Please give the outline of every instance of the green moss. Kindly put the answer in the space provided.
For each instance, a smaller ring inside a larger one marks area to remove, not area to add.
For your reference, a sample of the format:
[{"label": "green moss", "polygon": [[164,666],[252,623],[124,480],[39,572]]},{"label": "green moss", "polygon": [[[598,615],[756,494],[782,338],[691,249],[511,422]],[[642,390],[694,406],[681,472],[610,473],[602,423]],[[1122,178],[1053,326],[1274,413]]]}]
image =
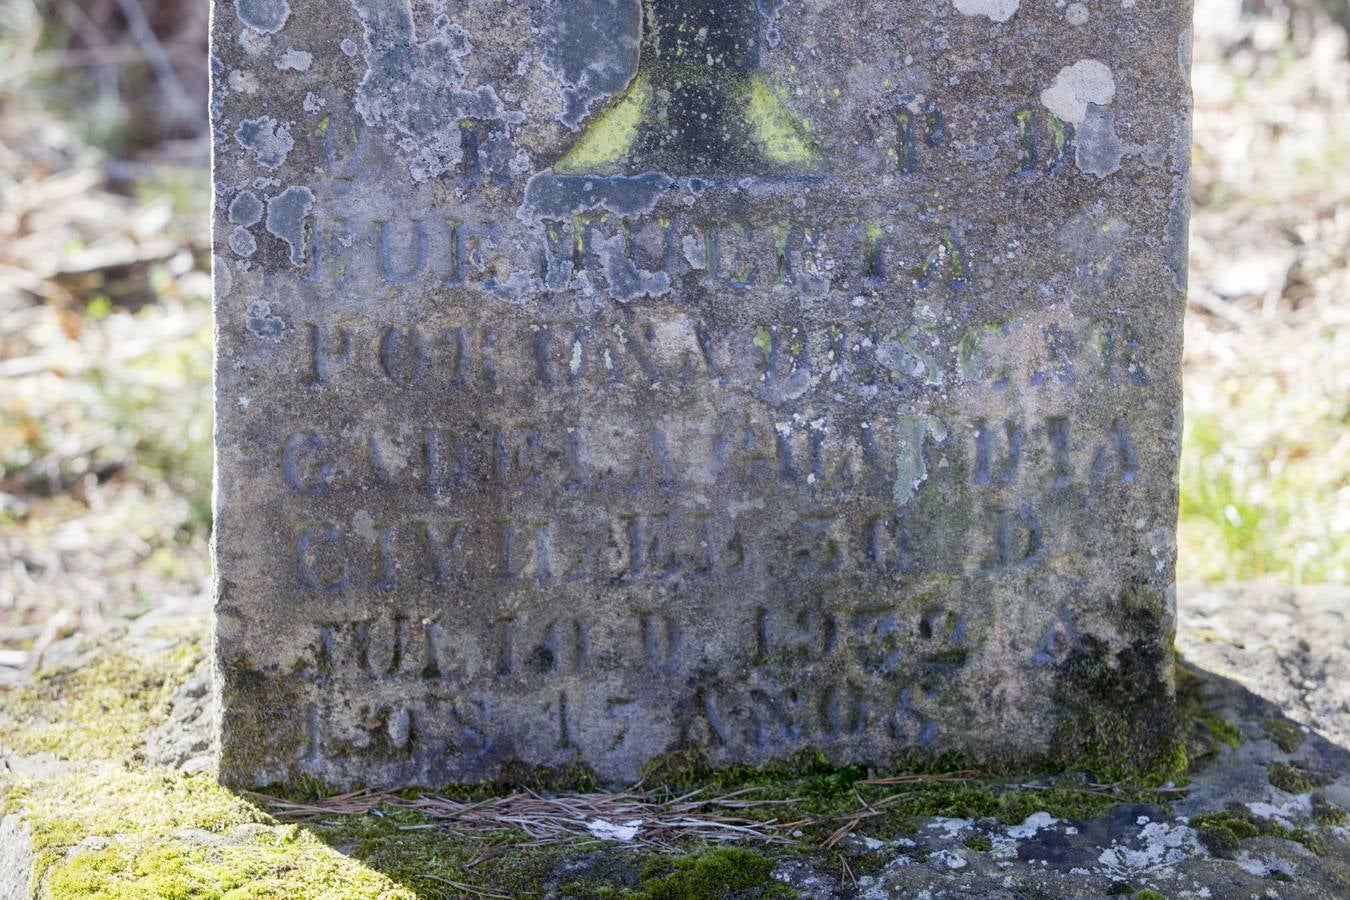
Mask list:
[{"label": "green moss", "polygon": [[[822,840],[866,805],[885,813],[859,822],[857,832],[889,839],[930,815],[995,820],[1012,825],[1041,810],[1069,821],[1093,817],[1120,803],[1157,802],[1157,795],[1127,787],[1108,794],[1078,775],[1018,772],[954,757],[897,759],[891,769],[833,765],[821,754],[804,753],[770,766],[712,769],[698,752],[673,753],[647,766],[645,783],[675,795],[698,787],[711,794],[749,789],[751,797],[792,803],[742,811],[748,818],[816,820],[803,828],[803,846],[790,851],[692,847],[685,857],[659,857],[632,849],[596,849],[594,840],[540,848],[519,832],[463,837],[416,813],[387,806],[361,816],[335,816],[299,828],[278,823],[263,808],[220,786],[208,775],[189,776],[139,759],[141,733],[161,721],[173,692],[201,662],[204,651],[199,634],[182,634],[168,651],[144,659],[111,652],[76,670],[46,676],[0,714],[0,732],[30,751],[53,747],[63,737],[63,771],[39,781],[1,775],[7,811],[18,812],[33,829],[42,883],[54,897],[328,897],[335,898],[451,896],[466,892],[460,885],[511,896],[539,896],[586,868],[581,895],[639,898],[720,896],[739,890],[747,896],[783,896],[788,889],[772,878],[776,854],[795,852]],[[1242,808],[1195,822],[1203,840],[1231,854],[1245,837],[1268,833],[1323,849],[1319,835],[1255,820]],[[598,787],[590,770],[521,768],[504,773],[504,781],[445,790],[456,797],[487,798],[523,784],[541,793]],[[334,792],[318,781],[304,780],[283,788],[290,799],[314,801]],[[1322,825],[1343,820],[1344,813],[1322,799],[1313,801]],[[890,785],[861,783],[900,775],[932,777]],[[966,844],[977,852],[989,849],[989,837],[976,833]],[[854,866],[883,859],[875,853]],[[1290,767],[1302,779],[1316,774]],[[84,843],[101,835],[109,844]]]},{"label": "green moss", "polygon": [[62,672],[41,674],[32,684],[16,692],[10,708],[15,724],[5,736],[5,745],[12,751],[22,753],[46,752],[62,760],[84,760],[122,757],[132,753],[175,689],[200,662],[202,651],[200,644],[193,639],[149,659],[137,659],[115,651],[101,653],[89,665]]},{"label": "green moss", "polygon": [[1262,722],[1263,728],[1268,737],[1273,741],[1286,753],[1291,754],[1296,752],[1302,745],[1306,735],[1296,723],[1281,719],[1269,719]]},{"label": "green moss", "polygon": [[1296,794],[1307,793],[1318,787],[1324,786],[1334,779],[1328,776],[1297,764],[1277,762],[1267,765],[1269,782],[1274,786],[1289,793]]},{"label": "green moss", "polygon": [[[337,816],[309,827],[317,838],[363,865],[416,892],[416,896],[444,896],[457,894],[449,889],[449,883],[467,884],[495,891],[509,890],[516,896],[541,883],[541,860],[552,865],[557,855],[552,848],[524,848],[496,857],[489,854],[494,843],[521,842],[524,835],[505,831],[497,841],[475,841],[454,835],[417,812],[383,806],[372,813],[356,816]],[[492,857],[475,871],[467,864],[482,856]]]},{"label": "green moss", "polygon": [[250,666],[244,659],[230,661],[223,674],[231,693],[231,701],[224,710],[222,727],[231,737],[221,755],[220,767],[232,787],[248,787],[252,785],[232,781],[236,774],[267,769],[271,759],[298,757],[307,743],[301,718],[293,712],[304,707],[300,677],[272,677]]},{"label": "green moss", "polygon": [[772,333],[770,328],[766,326],[759,326],[756,330],[753,342],[756,347],[759,348],[764,357],[766,364],[770,361],[772,350]]},{"label": "green moss", "polygon": [[1324,795],[1318,793],[1313,795],[1311,799],[1312,807],[1312,818],[1317,824],[1330,827],[1343,827],[1350,823],[1350,813],[1329,801]]},{"label": "green moss", "polygon": [[306,833],[290,827],[279,834],[267,833],[244,843],[219,845],[180,842],[117,844],[95,852],[81,853],[53,867],[44,880],[49,896],[57,900],[68,898],[105,898],[109,900],[198,900],[294,897],[328,897],[340,900],[378,897],[399,900],[418,896],[384,875],[359,866]]},{"label": "green moss", "polygon": [[[153,636],[169,643],[164,652],[135,657],[104,646],[70,670],[46,673],[11,698],[0,712],[0,731],[7,751],[21,755],[45,753],[57,762],[41,780],[0,772],[0,789],[7,813],[17,813],[30,829],[36,858],[31,885],[55,900],[70,898],[249,898],[254,897],[411,898],[415,895],[389,878],[323,842],[312,832],[277,823],[267,812],[219,785],[210,774],[188,775],[174,769],[147,764],[141,756],[143,734],[162,721],[173,693],[204,660],[204,640],[199,628],[163,629]],[[396,843],[403,852],[422,837],[401,835]]]},{"label": "green moss", "polygon": [[[603,787],[592,769],[580,764],[557,767],[530,765],[516,761],[503,764],[499,777],[493,780],[471,783],[453,783],[441,786],[435,793],[471,802],[499,797],[525,789],[543,795],[571,792],[586,793],[603,791]],[[303,775],[297,780],[252,788],[250,792],[265,799],[277,799],[295,802],[316,802],[344,793],[337,788]],[[397,796],[407,799],[415,799],[425,791],[414,787],[392,792]]]},{"label": "green moss", "polygon": [[1143,889],[1134,894],[1135,900],[1167,900],[1166,896],[1159,892],[1149,889]]},{"label": "green moss", "polygon": [[[863,819],[858,832],[889,839],[899,830],[909,831],[916,820],[932,816],[975,819],[991,818],[1007,824],[1019,824],[1034,813],[1043,811],[1062,819],[1081,819],[1098,815],[1123,802],[1156,802],[1157,796],[1142,789],[1106,793],[1096,790],[1080,776],[1066,773],[1044,774],[1030,781],[1026,772],[977,767],[957,756],[901,761],[894,770],[832,765],[822,755],[804,752],[782,762],[758,767],[709,768],[697,752],[669,754],[654,761],[643,770],[643,783],[665,787],[673,796],[698,788],[714,793],[753,789],[755,798],[794,801],[790,805],[769,807],[762,812],[746,811],[747,816],[823,820],[820,825],[803,827],[806,840],[824,837],[865,803],[885,813]],[[901,776],[929,776],[933,779],[895,785],[863,784],[859,782]]]},{"label": "green moss", "polygon": [[990,837],[984,833],[979,833],[968,838],[964,841],[964,845],[970,849],[979,852],[988,852],[992,847],[992,843]]},{"label": "green moss", "polygon": [[757,896],[765,898],[795,897],[795,892],[783,884],[772,879],[775,862],[768,856],[741,848],[728,847],[708,850],[697,855],[670,859],[654,859],[644,868],[638,891],[629,895],[634,900],[716,900],[736,893],[759,889]]},{"label": "green moss", "polygon": [[1214,742],[1218,744],[1223,744],[1235,749],[1238,747],[1240,739],[1239,729],[1235,724],[1219,716],[1210,714],[1202,714],[1196,718],[1200,725],[1206,729]]},{"label": "green moss", "polygon": [[1326,838],[1316,831],[1305,827],[1286,828],[1276,825],[1271,830],[1272,835],[1287,840],[1293,841],[1301,844],[1318,856],[1325,856],[1330,851]]},{"label": "green moss", "polygon": [[[1161,648],[1157,608],[1147,610],[1152,622],[1137,629],[1142,635],[1125,649],[1112,653],[1092,635],[1083,637],[1080,648],[1061,665],[1056,691],[1059,706],[1069,711],[1055,732],[1054,746],[1061,748],[1058,763],[1064,768],[1086,770],[1107,781],[1128,781],[1156,785],[1183,779],[1189,764],[1176,700],[1164,674],[1173,666],[1168,652]],[[1127,590],[1124,602],[1131,604],[1131,592]],[[1136,612],[1144,612],[1142,605],[1135,605]]]},{"label": "green moss", "polygon": [[339,789],[311,776],[302,776],[285,783],[274,783],[257,787],[252,792],[272,798],[301,803],[313,803],[340,794]]},{"label": "green moss", "polygon": [[121,769],[89,766],[71,769],[63,778],[32,785],[19,811],[33,829],[37,849],[71,847],[87,836],[133,833],[151,838],[168,836],[182,829],[198,829],[216,834],[235,826],[253,823],[274,824],[270,816],[220,786],[208,775],[189,776],[159,767]]},{"label": "green moss", "polygon": [[1240,743],[1241,735],[1237,725],[1206,708],[1202,694],[1204,682],[1201,677],[1181,664],[1176,669],[1177,702],[1189,765],[1193,769],[1205,763],[1217,754],[1220,747],[1225,746],[1236,749]]},{"label": "green moss", "polygon": [[968,329],[964,334],[958,351],[962,377],[969,381],[991,379],[991,373],[986,371],[989,360],[987,355],[981,350],[980,343],[987,338],[998,338],[1002,333],[1004,327],[996,323],[985,323]]},{"label": "green moss", "polygon": [[1203,845],[1213,856],[1225,859],[1231,859],[1235,858],[1240,848],[1241,837],[1231,829],[1217,824],[1207,824],[1197,827],[1198,838]]},{"label": "green moss", "polygon": [[1195,828],[1201,842],[1212,855],[1222,858],[1231,859],[1235,857],[1240,847],[1241,840],[1257,836],[1262,833],[1250,811],[1240,805],[1232,805],[1225,811],[1193,817],[1190,822],[1191,827]]},{"label": "green moss", "polygon": [[1302,827],[1286,827],[1270,819],[1257,818],[1245,805],[1234,803],[1228,805],[1223,811],[1193,817],[1190,822],[1191,827],[1195,828],[1202,843],[1213,855],[1225,858],[1234,858],[1242,840],[1258,836],[1269,836],[1300,843],[1316,854],[1323,855],[1328,849],[1325,839],[1315,831]]},{"label": "green moss", "polygon": [[[503,765],[500,775],[495,780],[466,784],[453,784],[442,787],[438,792],[442,794],[472,801],[493,798],[516,792],[523,788],[541,794],[551,794],[565,792],[599,792],[604,788],[592,769],[582,764],[572,764],[560,767],[539,766],[513,761]],[[417,793],[415,788],[408,793]]]}]

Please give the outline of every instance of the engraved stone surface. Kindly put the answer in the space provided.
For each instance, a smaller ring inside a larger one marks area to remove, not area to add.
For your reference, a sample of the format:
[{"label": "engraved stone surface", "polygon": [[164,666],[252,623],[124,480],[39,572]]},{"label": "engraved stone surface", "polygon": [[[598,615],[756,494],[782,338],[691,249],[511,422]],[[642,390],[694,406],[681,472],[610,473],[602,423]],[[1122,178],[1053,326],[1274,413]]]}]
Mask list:
[{"label": "engraved stone surface", "polygon": [[667,753],[713,765],[784,760],[803,750],[882,765],[948,752],[987,762],[1066,761],[1149,767],[1174,748],[1171,645],[1189,141],[1188,0],[1069,7],[1004,0],[456,0],[215,0],[213,27],[217,330],[217,659],[222,698],[222,777],[240,785],[311,776],[339,786],[467,781],[543,767],[586,769],[620,782]]}]

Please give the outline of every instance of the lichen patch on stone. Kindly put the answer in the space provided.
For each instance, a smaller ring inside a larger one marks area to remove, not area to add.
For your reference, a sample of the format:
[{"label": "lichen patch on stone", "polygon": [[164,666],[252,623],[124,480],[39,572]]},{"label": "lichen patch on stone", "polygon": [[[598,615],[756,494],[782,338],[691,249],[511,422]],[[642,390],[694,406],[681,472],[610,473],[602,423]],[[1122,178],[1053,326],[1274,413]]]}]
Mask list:
[{"label": "lichen patch on stone", "polygon": [[263,213],[263,205],[255,193],[251,191],[241,191],[231,203],[228,209],[229,221],[237,225],[250,227],[261,221]]},{"label": "lichen patch on stone", "polygon": [[896,423],[897,446],[899,450],[896,461],[896,472],[893,490],[897,506],[904,507],[911,501],[928,476],[924,450],[929,426],[928,417],[903,416]]},{"label": "lichen patch on stone", "polygon": [[955,5],[959,12],[967,16],[973,16],[982,15],[997,23],[1006,22],[1019,10],[1020,0],[954,0]]},{"label": "lichen patch on stone", "polygon": [[289,48],[277,58],[274,64],[277,69],[282,71],[291,70],[305,72],[310,68],[313,62],[313,56],[309,52],[293,48]]},{"label": "lichen patch on stone", "polygon": [[306,222],[313,209],[315,201],[314,195],[308,187],[289,187],[278,195],[269,199],[267,205],[266,227],[269,232],[285,241],[290,249],[290,260],[294,266],[304,265],[306,250]]},{"label": "lichen patch on stone", "polygon": [[439,20],[434,34],[424,40],[417,39],[410,0],[349,0],[364,27],[367,70],[358,88],[355,109],[370,127],[389,128],[408,140],[403,147],[412,159],[408,171],[415,183],[445,174],[463,158],[461,120],[501,120],[504,110],[495,90],[489,83],[470,89],[464,87],[466,74],[460,60],[473,50],[465,29],[443,18]]},{"label": "lichen patch on stone", "polygon": [[623,91],[636,76],[641,25],[640,5],[636,0],[571,0],[543,7],[540,27],[544,49],[544,65],[562,84],[563,108],[558,115],[560,121],[575,129],[588,116],[594,105]]},{"label": "lichen patch on stone", "polygon": [[257,31],[269,34],[279,33],[285,26],[290,14],[290,9],[287,0],[234,0],[240,20],[249,27]]},{"label": "lichen patch on stone", "polygon": [[276,169],[286,160],[295,143],[289,132],[289,126],[279,122],[273,117],[266,116],[241,122],[233,134],[239,145],[250,151],[258,164],[268,170]]},{"label": "lichen patch on stone", "polygon": [[1115,131],[1115,113],[1092,102],[1087,108],[1085,118],[1076,131],[1075,162],[1080,171],[1099,177],[1105,177],[1119,170],[1127,148]]},{"label": "lichen patch on stone", "polygon": [[241,257],[249,257],[253,256],[257,248],[256,240],[250,232],[244,226],[237,226],[231,231],[228,241],[232,250]]},{"label": "lichen patch on stone", "polygon": [[1085,59],[1061,69],[1051,85],[1041,93],[1041,103],[1062,120],[1077,125],[1085,121],[1089,104],[1108,106],[1115,97],[1116,86],[1111,69],[1099,60]]}]

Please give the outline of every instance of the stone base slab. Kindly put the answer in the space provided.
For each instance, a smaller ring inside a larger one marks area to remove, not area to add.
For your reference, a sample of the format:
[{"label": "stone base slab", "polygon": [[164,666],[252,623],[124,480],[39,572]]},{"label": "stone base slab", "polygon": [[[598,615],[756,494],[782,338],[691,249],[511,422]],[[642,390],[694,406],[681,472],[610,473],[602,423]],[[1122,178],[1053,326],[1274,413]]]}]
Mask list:
[{"label": "stone base slab", "polygon": [[[940,816],[914,821],[911,828],[880,834],[863,822],[830,849],[788,853],[754,842],[712,853],[695,847],[680,865],[624,843],[512,851],[469,869],[416,872],[427,831],[403,831],[372,814],[347,820],[343,840],[322,827],[279,825],[260,805],[216,785],[212,759],[204,610],[190,609],[144,618],[105,640],[74,639],[52,649],[40,679],[5,698],[0,724],[0,897],[118,896],[121,890],[153,895],[185,880],[207,892],[241,886],[297,897],[441,896],[426,889],[440,878],[510,895],[559,896],[568,885],[608,886],[641,894],[674,878],[719,877],[720,865],[753,863],[765,881],[746,896],[787,889],[808,897],[912,897],[927,889],[933,896],[1076,897],[1154,891],[1165,897],[1341,897],[1350,895],[1350,762],[1344,617],[1350,609],[1350,590],[1331,586],[1300,589],[1250,586],[1187,588],[1181,598],[1183,677],[1193,730],[1213,735],[1184,795],[1158,794],[1156,803],[1123,803],[1098,815],[1076,818],[1050,808],[1015,822]],[[440,836],[442,851],[468,845]],[[387,828],[388,844],[371,837]]]}]

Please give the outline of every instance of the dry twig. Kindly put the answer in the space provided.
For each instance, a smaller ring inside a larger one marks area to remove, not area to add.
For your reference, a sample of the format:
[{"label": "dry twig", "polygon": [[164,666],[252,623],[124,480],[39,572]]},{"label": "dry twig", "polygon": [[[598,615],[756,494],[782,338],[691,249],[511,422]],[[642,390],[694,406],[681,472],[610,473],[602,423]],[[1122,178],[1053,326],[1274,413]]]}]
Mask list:
[{"label": "dry twig", "polygon": [[[755,799],[755,786],[700,800],[702,789],[671,798],[657,792],[586,793],[546,797],[529,790],[472,802],[429,793],[409,798],[396,791],[358,790],[316,802],[295,802],[257,794],[253,797],[269,807],[277,817],[289,822],[329,822],[333,816],[366,814],[384,806],[416,812],[431,820],[431,824],[403,826],[409,830],[439,827],[469,836],[486,839],[507,830],[521,831],[533,841],[525,846],[553,845],[583,838],[612,839],[615,829],[632,828],[631,841],[661,852],[677,852],[676,840],[692,838],[718,842],[748,840],[779,844],[799,843],[798,828],[833,828],[821,845],[826,849],[834,848],[866,820],[882,815],[926,784],[982,782],[973,769],[953,773],[909,775],[861,780],[855,783],[856,810],[783,822],[776,818],[754,819],[727,811],[769,810],[801,802],[797,799]],[[1173,795],[1187,791],[1181,787],[1139,789],[1119,784],[1054,788],[1096,794],[1126,792]],[[870,802],[857,790],[863,786],[900,788]],[[1002,786],[1009,791],[1045,791],[1046,785],[1029,783]],[[487,848],[474,864],[488,858],[494,850]]]},{"label": "dry twig", "polygon": [[293,802],[255,794],[281,819],[297,822],[321,820],[336,815],[357,815],[367,813],[382,805],[416,812],[446,828],[468,834],[482,836],[510,829],[519,830],[540,844],[552,844],[605,835],[609,828],[638,825],[633,841],[661,851],[673,851],[675,839],[692,838],[721,842],[749,839],[773,843],[792,843],[784,833],[786,826],[773,819],[756,820],[724,811],[775,807],[795,801],[781,799],[757,801],[745,798],[746,790],[700,800],[692,795],[666,800],[654,794],[637,792],[577,794],[548,797],[527,791],[470,803],[428,793],[411,799],[396,792],[363,790],[352,792],[314,803]]}]

